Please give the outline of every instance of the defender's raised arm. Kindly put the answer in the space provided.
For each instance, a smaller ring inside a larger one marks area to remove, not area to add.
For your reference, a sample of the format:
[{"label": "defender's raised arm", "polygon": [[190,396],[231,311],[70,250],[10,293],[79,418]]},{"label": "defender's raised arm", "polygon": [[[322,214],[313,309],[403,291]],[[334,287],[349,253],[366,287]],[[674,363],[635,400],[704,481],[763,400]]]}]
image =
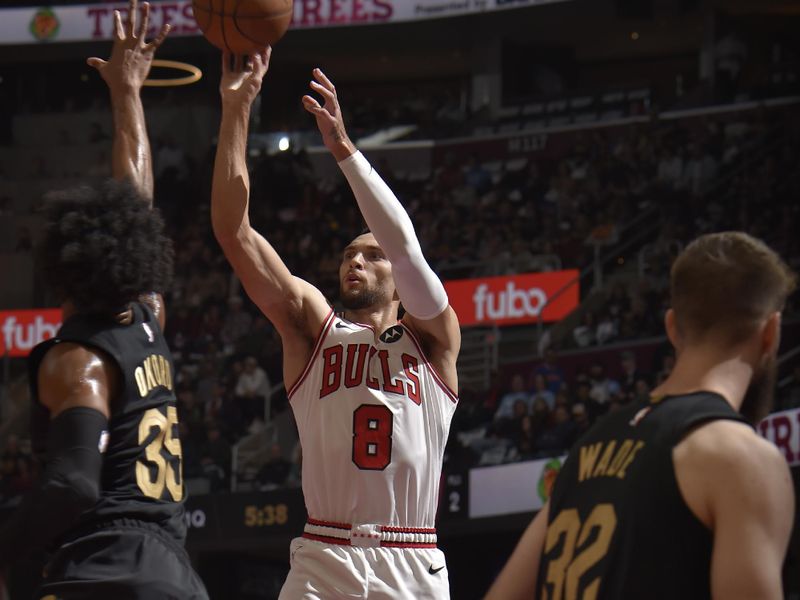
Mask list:
[{"label": "defender's raised arm", "polygon": [[147,2],[142,5],[141,23],[137,24],[136,0],[129,7],[127,21],[123,24],[119,11],[115,11],[115,23],[114,42],[111,55],[107,61],[97,57],[87,58],[87,64],[95,68],[106,82],[111,96],[114,131],[112,151],[112,172],[115,179],[123,180],[128,179],[152,204],[153,196],[153,173],[151,152],[140,94],[141,88],[149,73],[155,51],[162,43],[171,29],[170,24],[165,24],[156,38],[146,44],[145,37],[149,22],[150,6]]}]

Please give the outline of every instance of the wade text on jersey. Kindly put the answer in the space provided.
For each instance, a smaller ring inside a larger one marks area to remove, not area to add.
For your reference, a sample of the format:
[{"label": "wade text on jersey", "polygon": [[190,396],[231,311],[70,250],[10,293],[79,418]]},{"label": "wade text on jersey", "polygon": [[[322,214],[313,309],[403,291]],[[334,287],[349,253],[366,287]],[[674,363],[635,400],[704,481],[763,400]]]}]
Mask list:
[{"label": "wade text on jersey", "polygon": [[581,446],[579,450],[579,464],[578,481],[582,482],[597,477],[616,477],[620,479],[624,478],[628,469],[635,459],[640,450],[646,445],[643,440],[626,439],[622,441],[614,440],[591,443]]}]

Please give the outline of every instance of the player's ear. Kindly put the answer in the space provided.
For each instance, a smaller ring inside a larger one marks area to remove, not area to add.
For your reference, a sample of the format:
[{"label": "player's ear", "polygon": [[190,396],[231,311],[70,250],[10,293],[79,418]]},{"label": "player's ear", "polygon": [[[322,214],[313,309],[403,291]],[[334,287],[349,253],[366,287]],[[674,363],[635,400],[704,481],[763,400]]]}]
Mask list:
[{"label": "player's ear", "polygon": [[670,308],[666,311],[664,319],[665,330],[671,345],[677,349],[679,342],[679,338],[675,316],[674,310]]},{"label": "player's ear", "polygon": [[776,311],[769,316],[761,327],[760,335],[761,341],[761,354],[770,356],[777,354],[779,348],[780,342],[781,313]]}]

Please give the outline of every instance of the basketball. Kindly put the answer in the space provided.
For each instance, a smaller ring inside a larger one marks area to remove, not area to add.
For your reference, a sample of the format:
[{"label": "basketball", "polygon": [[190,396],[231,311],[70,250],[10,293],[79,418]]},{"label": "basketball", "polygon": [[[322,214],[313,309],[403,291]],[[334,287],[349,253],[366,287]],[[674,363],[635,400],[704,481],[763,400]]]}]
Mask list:
[{"label": "basketball", "polygon": [[205,37],[215,46],[236,55],[250,54],[275,43],[284,35],[292,19],[293,9],[293,0],[193,0],[192,4],[195,18]]}]

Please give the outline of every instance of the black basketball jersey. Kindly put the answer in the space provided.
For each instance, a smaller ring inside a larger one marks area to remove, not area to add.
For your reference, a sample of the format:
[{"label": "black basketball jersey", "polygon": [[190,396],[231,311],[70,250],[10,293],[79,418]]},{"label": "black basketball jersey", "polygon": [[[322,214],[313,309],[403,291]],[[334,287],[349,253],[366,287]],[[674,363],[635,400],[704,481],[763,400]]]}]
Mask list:
[{"label": "black basketball jersey", "polygon": [[120,375],[120,386],[117,396],[111,400],[111,413],[107,435],[101,439],[101,446],[105,445],[99,500],[93,508],[83,513],[78,522],[62,539],[70,539],[107,521],[123,518],[158,524],[169,534],[182,543],[186,532],[183,503],[184,495],[181,446],[178,435],[176,397],[174,391],[172,358],[156,317],[147,305],[132,302],[133,320],[126,326],[108,318],[94,315],[76,315],[66,320],[55,337],[36,346],[29,359],[29,372],[34,408],[32,427],[34,447],[40,451],[46,448],[49,411],[37,401],[37,373],[45,353],[57,343],[70,342],[101,350],[117,364]]},{"label": "black basketball jersey", "polygon": [[548,527],[539,571],[537,597],[541,600],[584,599],[611,599],[684,600],[710,598],[710,573],[713,535],[693,514],[683,500],[675,476],[672,451],[691,429],[702,423],[719,419],[744,420],[720,395],[704,392],[654,399],[648,403],[637,403],[605,417],[575,444],[555,482],[550,500]]}]

